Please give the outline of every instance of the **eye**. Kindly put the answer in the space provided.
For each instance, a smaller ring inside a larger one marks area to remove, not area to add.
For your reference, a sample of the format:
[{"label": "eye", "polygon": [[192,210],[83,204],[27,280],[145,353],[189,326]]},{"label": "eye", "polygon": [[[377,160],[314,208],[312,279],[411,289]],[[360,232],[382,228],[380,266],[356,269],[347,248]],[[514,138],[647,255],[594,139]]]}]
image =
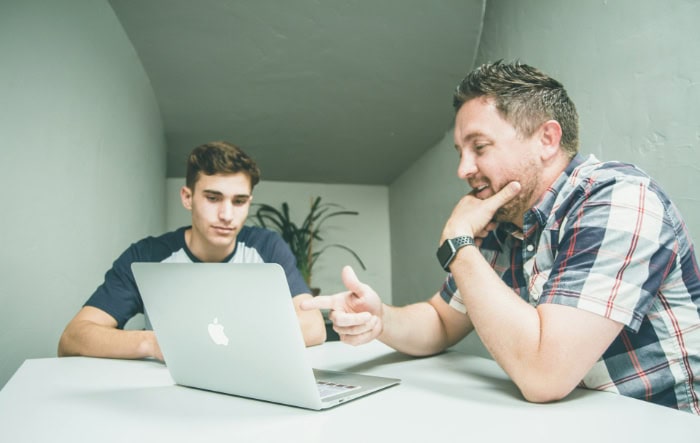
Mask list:
[{"label": "eye", "polygon": [[238,197],[234,198],[233,203],[234,206],[242,206],[246,204],[249,200],[249,197],[247,196],[243,196],[245,197]]},{"label": "eye", "polygon": [[220,197],[216,195],[208,194],[206,195],[205,196],[206,200],[210,202],[216,202],[220,200]]},{"label": "eye", "polygon": [[478,143],[473,146],[473,150],[478,154],[479,154],[483,153],[484,149],[490,145],[487,143]]}]

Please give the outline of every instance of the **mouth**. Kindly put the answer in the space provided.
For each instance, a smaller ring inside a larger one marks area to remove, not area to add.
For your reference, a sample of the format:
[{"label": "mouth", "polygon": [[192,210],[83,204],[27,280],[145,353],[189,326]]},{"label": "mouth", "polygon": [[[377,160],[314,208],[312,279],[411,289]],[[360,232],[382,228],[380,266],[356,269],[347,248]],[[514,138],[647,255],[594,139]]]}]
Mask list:
[{"label": "mouth", "polygon": [[226,235],[231,233],[235,231],[235,228],[231,227],[213,226],[213,230],[218,233],[221,234]]},{"label": "mouth", "polygon": [[489,185],[485,184],[482,185],[473,187],[473,192],[476,197],[482,199],[486,197],[482,194],[482,193],[489,188]]}]

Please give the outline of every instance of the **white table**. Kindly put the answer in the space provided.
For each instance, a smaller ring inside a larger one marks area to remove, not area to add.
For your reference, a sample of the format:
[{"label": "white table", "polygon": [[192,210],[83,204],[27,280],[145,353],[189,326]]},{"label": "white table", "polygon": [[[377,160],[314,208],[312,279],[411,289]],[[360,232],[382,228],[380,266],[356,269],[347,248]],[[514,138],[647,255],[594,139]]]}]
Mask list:
[{"label": "white table", "polygon": [[452,442],[461,441],[528,442],[691,442],[700,441],[700,417],[609,393],[577,390],[564,401],[545,405],[527,403],[501,369],[491,360],[450,352],[431,358],[414,359],[397,353],[377,342],[356,348],[337,342],[331,342],[307,350],[314,367],[354,371],[401,378],[399,385],[326,411],[319,412],[207,392],[174,385],[166,367],[156,361],[132,361],[85,358],[28,359],[0,392],[0,442],[124,441],[329,442]]}]

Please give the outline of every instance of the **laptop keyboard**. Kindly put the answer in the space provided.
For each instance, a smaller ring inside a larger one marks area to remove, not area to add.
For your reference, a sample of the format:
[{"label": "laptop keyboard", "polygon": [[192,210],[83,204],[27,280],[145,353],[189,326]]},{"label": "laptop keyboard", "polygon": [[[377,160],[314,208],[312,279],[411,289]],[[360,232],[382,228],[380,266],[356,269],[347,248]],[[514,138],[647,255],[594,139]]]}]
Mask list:
[{"label": "laptop keyboard", "polygon": [[320,397],[323,398],[355,390],[360,388],[360,386],[347,385],[330,382],[325,381],[317,380],[317,386],[319,390]]}]

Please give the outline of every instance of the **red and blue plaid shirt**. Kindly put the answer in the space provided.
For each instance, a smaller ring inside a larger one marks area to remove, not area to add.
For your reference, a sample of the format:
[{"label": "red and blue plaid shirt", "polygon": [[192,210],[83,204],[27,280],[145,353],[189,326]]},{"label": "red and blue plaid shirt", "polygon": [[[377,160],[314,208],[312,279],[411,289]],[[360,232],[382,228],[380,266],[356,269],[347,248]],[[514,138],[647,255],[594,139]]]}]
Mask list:
[{"label": "red and blue plaid shirt", "polygon": [[[534,207],[525,216],[522,231],[510,224],[502,224],[485,239],[481,247],[482,254],[506,284],[533,306],[543,303],[555,303],[583,309],[624,324],[623,330],[581,382],[581,387],[614,392],[700,415],[700,276],[693,245],[679,211],[659,186],[646,174],[632,165],[615,162],[600,162],[593,155],[586,159],[577,154],[568,167]],[[466,312],[452,276],[448,276],[441,293],[443,299],[456,309]]]}]

